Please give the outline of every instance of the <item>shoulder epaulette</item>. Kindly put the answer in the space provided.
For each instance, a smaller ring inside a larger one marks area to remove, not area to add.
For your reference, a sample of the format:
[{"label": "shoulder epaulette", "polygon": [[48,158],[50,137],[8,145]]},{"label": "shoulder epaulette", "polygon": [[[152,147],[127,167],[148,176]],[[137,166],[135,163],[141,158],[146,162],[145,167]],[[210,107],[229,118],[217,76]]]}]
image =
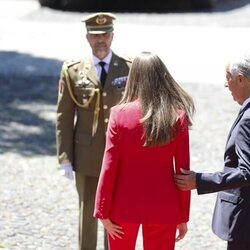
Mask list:
[{"label": "shoulder epaulette", "polygon": [[127,62],[132,63],[133,59],[131,56],[128,56],[124,55],[126,56],[121,56],[121,58],[122,58]]},{"label": "shoulder epaulette", "polygon": [[72,66],[81,62],[80,60],[68,60],[66,61],[65,61],[63,66],[69,68]]}]

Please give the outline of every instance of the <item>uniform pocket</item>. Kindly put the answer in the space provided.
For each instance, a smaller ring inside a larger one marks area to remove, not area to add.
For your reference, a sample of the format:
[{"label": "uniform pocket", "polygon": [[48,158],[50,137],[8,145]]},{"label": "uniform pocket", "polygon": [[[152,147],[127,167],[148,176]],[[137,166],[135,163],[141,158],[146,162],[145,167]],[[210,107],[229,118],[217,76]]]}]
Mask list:
[{"label": "uniform pocket", "polygon": [[220,192],[219,195],[219,197],[221,200],[222,201],[228,202],[236,205],[237,204],[238,204],[241,198],[240,197],[233,194],[224,192]]}]

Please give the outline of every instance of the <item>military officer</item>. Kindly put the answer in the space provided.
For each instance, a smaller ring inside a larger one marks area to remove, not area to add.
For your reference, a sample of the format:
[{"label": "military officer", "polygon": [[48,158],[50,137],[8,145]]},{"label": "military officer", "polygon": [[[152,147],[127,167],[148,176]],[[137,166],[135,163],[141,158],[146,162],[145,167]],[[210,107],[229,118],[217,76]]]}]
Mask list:
[{"label": "military officer", "polygon": [[111,46],[113,38],[113,21],[116,17],[110,13],[96,13],[82,19],[86,26],[87,32],[86,37],[92,50],[92,56],[78,61],[68,61],[63,64],[59,84],[57,111],[56,136],[57,138],[57,152],[60,168],[66,177],[73,179],[73,171],[75,172],[76,186],[79,197],[79,208],[80,212],[79,221],[79,249],[84,250],[92,250],[96,249],[97,237],[97,220],[93,218],[93,214],[95,194],[102,161],[105,144],[105,134],[108,122],[110,108],[119,102],[124,89],[124,82],[128,74],[131,61],[117,55],[111,50]]}]

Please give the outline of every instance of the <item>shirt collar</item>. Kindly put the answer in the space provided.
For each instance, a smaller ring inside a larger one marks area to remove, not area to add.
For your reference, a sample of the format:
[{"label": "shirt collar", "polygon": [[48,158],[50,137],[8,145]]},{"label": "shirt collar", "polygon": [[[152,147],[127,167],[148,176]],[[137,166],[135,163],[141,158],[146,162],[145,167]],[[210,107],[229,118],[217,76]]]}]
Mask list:
[{"label": "shirt collar", "polygon": [[93,54],[93,59],[94,65],[96,65],[101,61],[102,61],[109,65],[112,57],[112,50],[110,50],[109,54],[103,59],[101,60],[97,57],[94,55]]},{"label": "shirt collar", "polygon": [[243,103],[241,109],[242,111],[244,109],[246,105],[250,102],[250,97],[248,97]]}]

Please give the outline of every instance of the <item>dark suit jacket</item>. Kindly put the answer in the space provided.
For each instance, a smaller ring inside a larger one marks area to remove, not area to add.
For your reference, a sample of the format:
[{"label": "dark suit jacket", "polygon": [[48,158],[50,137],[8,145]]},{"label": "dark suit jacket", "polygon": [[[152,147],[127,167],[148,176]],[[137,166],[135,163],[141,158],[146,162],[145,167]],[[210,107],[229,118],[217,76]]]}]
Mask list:
[{"label": "dark suit jacket", "polygon": [[224,157],[224,171],[213,173],[214,174],[201,173],[197,174],[197,188],[198,194],[210,193],[220,191],[218,194],[214,212],[212,228],[213,228],[213,232],[223,240],[239,242],[250,242],[250,100],[241,110],[229,133],[226,145]]},{"label": "dark suit jacket", "polygon": [[141,117],[141,110],[139,102],[135,101],[127,104],[118,105],[111,109],[109,125],[107,132],[106,147],[104,155],[102,169],[96,195],[96,202],[94,216],[98,218],[109,218],[117,222],[138,223],[149,223],[154,224],[187,222],[189,219],[190,191],[182,191],[178,190],[173,180],[174,172],[180,173],[180,168],[189,168],[189,142],[188,125],[186,117],[183,111],[179,111],[179,118],[176,125],[178,129],[178,133],[175,139],[163,146],[149,147],[144,147],[143,130],[142,124],[139,121]]}]

